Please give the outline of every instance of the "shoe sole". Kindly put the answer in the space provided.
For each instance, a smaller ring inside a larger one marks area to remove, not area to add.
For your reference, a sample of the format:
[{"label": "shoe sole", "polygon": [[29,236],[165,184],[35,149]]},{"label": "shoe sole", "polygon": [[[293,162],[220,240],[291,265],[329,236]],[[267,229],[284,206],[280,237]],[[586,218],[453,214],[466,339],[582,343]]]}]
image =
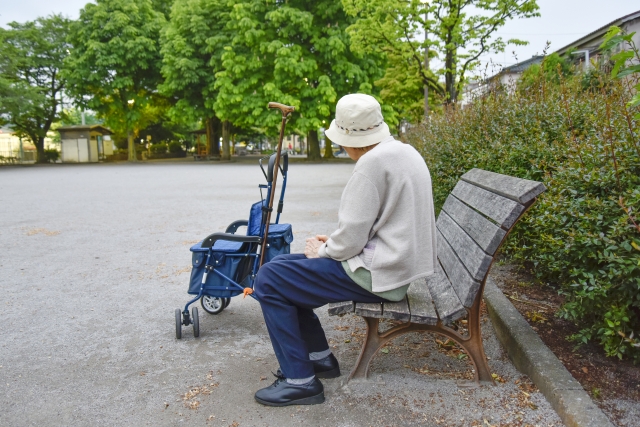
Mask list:
[{"label": "shoe sole", "polygon": [[315,396],[311,396],[306,398],[294,400],[288,402],[280,403],[266,401],[261,399],[254,396],[255,400],[260,403],[267,406],[280,407],[294,405],[309,405],[320,404],[325,401],[324,392],[322,392]]},{"label": "shoe sole", "polygon": [[326,371],[322,372],[316,372],[315,375],[317,378],[328,379],[340,377],[341,373],[339,367]]}]

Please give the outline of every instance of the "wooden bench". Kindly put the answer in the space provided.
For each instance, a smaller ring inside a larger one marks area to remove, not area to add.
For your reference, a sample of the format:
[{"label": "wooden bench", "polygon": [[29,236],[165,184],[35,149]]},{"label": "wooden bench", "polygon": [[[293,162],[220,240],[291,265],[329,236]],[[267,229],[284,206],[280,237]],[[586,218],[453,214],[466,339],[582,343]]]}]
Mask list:
[{"label": "wooden bench", "polygon": [[[367,326],[366,337],[358,359],[348,379],[367,379],[371,360],[387,342],[401,335],[412,332],[435,332],[457,342],[466,352],[475,367],[475,380],[495,384],[489,370],[481,338],[480,309],[483,292],[490,268],[502,243],[516,223],[534,203],[538,195],[547,190],[542,183],[522,179],[478,169],[472,169],[463,175],[446,200],[436,222],[437,232],[438,263],[435,274],[426,279],[421,279],[412,283],[404,300],[394,303],[374,304],[347,302],[329,304],[329,315],[343,315],[347,313],[354,313],[364,318]],[[392,319],[403,322],[384,332],[379,331],[379,319]],[[452,323],[467,316],[466,332],[463,336]]]}]

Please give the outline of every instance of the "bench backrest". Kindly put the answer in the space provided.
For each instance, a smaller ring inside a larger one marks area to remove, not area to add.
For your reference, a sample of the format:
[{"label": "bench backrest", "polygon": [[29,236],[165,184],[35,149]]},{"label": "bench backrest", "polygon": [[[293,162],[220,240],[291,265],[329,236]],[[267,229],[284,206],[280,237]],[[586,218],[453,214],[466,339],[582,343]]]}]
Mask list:
[{"label": "bench backrest", "polygon": [[438,257],[440,264],[464,307],[471,307],[487,275],[495,254],[509,231],[524,212],[546,188],[542,183],[513,177],[478,169],[473,169],[463,175],[445,202],[436,222],[437,229]]}]

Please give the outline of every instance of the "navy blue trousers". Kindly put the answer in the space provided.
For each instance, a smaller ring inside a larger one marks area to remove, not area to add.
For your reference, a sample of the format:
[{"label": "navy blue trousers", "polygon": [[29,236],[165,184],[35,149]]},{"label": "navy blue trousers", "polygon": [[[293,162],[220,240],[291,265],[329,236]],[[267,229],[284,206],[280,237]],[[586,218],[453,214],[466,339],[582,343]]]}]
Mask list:
[{"label": "navy blue trousers", "polygon": [[323,329],[318,318],[312,310],[333,302],[352,301],[367,303],[386,302],[386,300],[366,290],[351,280],[344,270],[340,262],[327,258],[317,258],[309,259],[303,254],[289,254],[278,256],[260,268],[254,284],[254,290],[259,301],[274,350],[282,372],[287,378],[296,379],[308,378],[314,375],[313,366],[308,353],[326,351],[329,346]]}]

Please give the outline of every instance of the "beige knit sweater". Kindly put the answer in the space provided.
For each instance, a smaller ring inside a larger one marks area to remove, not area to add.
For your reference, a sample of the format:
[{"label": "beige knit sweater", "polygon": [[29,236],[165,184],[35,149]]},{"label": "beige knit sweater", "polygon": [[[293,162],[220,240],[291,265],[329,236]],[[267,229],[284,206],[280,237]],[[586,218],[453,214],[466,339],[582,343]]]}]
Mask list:
[{"label": "beige knit sweater", "polygon": [[352,272],[361,267],[370,270],[372,278],[372,291],[381,292],[398,288],[420,278],[432,275],[437,261],[435,220],[430,173],[422,157],[413,147],[388,137],[360,158],[356,164],[353,173],[342,194],[338,216],[338,229],[330,235],[329,240],[318,249],[319,256],[347,262]]}]

